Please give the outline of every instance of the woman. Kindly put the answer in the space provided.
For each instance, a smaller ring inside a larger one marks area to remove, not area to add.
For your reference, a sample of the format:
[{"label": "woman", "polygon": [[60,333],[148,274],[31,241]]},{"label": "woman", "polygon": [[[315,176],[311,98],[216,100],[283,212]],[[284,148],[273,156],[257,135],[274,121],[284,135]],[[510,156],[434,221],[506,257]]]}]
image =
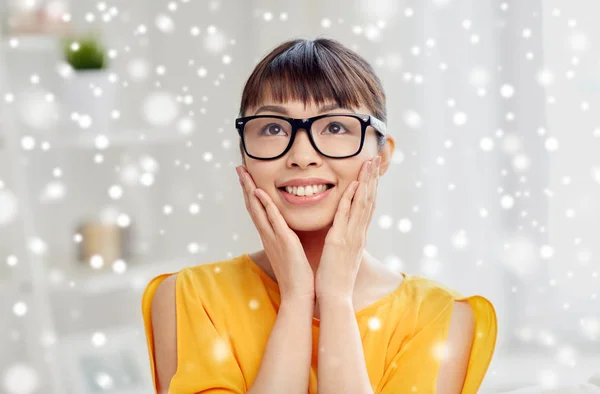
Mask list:
[{"label": "woman", "polygon": [[260,61],[244,86],[239,117],[236,121],[243,164],[236,168],[247,208],[265,249],[231,259],[185,268],[177,273],[160,275],[152,280],[143,295],[143,311],[154,385],[158,393],[188,394],[199,393],[371,393],[476,393],[488,367],[495,347],[497,327],[494,307],[482,296],[463,297],[455,291],[426,278],[392,272],[364,249],[368,227],[375,204],[379,177],[387,172],[396,141],[386,131],[385,95],[380,81],[363,58],[334,40],[322,38],[311,40],[291,40],[280,45]]}]

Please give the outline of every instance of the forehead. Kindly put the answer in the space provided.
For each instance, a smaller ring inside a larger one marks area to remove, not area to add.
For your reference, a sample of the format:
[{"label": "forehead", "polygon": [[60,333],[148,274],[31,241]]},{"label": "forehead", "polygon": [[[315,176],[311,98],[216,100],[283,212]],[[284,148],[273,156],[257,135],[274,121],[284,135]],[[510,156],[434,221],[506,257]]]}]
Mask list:
[{"label": "forehead", "polygon": [[255,107],[250,109],[248,115],[253,115],[261,113],[275,113],[288,116],[292,116],[304,117],[308,115],[315,115],[335,111],[335,112],[358,113],[370,113],[366,107],[362,106],[353,106],[348,104],[344,105],[332,100],[325,100],[322,102],[318,102],[313,99],[306,102],[295,99],[291,99],[284,101],[274,100],[269,97],[263,101],[259,102]]},{"label": "forehead", "polygon": [[336,103],[315,104],[317,103],[305,104],[301,102],[288,102],[284,103],[268,103],[260,104],[254,111],[254,113],[273,112],[285,115],[291,115],[295,113],[324,113],[332,111],[338,111],[355,112],[357,109],[341,106]]},{"label": "forehead", "polygon": [[245,116],[255,115],[265,107],[276,111],[270,111],[286,115],[299,114],[302,116],[332,111],[350,112],[359,113],[370,113],[367,106],[359,96],[337,95],[332,91],[322,91],[322,89],[312,90],[310,84],[304,84],[280,83],[276,84],[271,81],[265,81],[253,99],[249,101]]}]

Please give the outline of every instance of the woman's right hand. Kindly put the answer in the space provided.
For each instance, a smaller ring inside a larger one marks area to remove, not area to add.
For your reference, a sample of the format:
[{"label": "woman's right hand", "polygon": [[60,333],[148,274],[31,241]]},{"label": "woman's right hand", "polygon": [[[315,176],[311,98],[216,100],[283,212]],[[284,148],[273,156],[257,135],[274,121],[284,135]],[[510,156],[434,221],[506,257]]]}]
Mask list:
[{"label": "woman's right hand", "polygon": [[308,261],[301,243],[296,233],[290,228],[271,198],[264,190],[256,188],[254,181],[244,166],[240,166],[235,168],[239,176],[247,209],[259,233],[265,251],[278,282],[281,299],[296,298],[307,298],[314,299],[314,272]]}]

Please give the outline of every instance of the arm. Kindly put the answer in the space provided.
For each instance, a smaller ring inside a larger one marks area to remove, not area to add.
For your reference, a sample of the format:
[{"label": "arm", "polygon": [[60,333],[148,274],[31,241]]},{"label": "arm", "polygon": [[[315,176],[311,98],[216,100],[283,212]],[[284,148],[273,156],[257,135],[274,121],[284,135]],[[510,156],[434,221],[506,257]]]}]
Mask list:
[{"label": "arm", "polygon": [[437,392],[441,394],[460,394],[462,390],[467,370],[474,334],[475,321],[473,311],[469,303],[456,301],[454,307],[451,318],[446,348],[445,356],[442,360],[438,376],[437,387]]},{"label": "arm", "polygon": [[332,297],[320,297],[318,301],[321,314],[320,331],[319,335],[318,390],[320,394],[346,393],[351,394],[369,394],[373,393],[366,367],[360,334],[351,299],[336,299]]},{"label": "arm", "polygon": [[[282,299],[278,314],[265,349],[259,371],[252,386],[247,392],[251,394],[255,393],[266,394],[283,392],[292,394],[297,393],[306,394],[308,388],[312,347],[312,321],[314,302],[313,297],[303,299]],[[175,284],[177,273],[165,279],[158,287],[152,301],[152,328],[154,336],[157,394],[167,394],[171,380],[177,369],[177,340],[175,296]]]},{"label": "arm", "polygon": [[277,316],[264,352],[259,370],[252,386],[248,391],[249,394],[277,394],[281,393],[292,394],[306,394],[308,390],[312,351],[312,320],[314,304],[314,298],[298,298],[296,299],[282,299]]},{"label": "arm", "polygon": [[[321,311],[321,319],[319,347],[325,349],[319,355],[318,371],[319,381],[319,392],[325,394],[338,392],[351,393],[373,393],[366,368],[363,353],[362,344],[351,301],[328,300],[318,300]],[[437,392],[441,394],[457,394],[461,393],[467,369],[474,333],[475,324],[473,310],[467,302],[455,302],[455,307],[451,316],[445,355],[441,363],[437,383]]]},{"label": "arm", "polygon": [[177,273],[166,278],[158,287],[152,301],[152,307],[151,311],[152,321],[152,328],[154,337],[155,355],[156,375],[157,393],[162,394],[167,394],[170,382],[176,371],[177,367],[177,346],[175,292],[175,284]]}]

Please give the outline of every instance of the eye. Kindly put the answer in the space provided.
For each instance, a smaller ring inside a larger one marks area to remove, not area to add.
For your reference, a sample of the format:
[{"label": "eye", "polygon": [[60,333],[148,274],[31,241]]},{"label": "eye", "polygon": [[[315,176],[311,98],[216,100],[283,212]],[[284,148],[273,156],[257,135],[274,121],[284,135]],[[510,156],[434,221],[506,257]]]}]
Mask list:
[{"label": "eye", "polygon": [[281,125],[277,124],[269,124],[263,128],[263,131],[268,135],[275,135],[279,134],[282,130],[282,129]]},{"label": "eye", "polygon": [[332,134],[338,134],[342,131],[345,131],[345,127],[341,124],[337,122],[333,122],[328,125],[327,130],[329,132]]}]

